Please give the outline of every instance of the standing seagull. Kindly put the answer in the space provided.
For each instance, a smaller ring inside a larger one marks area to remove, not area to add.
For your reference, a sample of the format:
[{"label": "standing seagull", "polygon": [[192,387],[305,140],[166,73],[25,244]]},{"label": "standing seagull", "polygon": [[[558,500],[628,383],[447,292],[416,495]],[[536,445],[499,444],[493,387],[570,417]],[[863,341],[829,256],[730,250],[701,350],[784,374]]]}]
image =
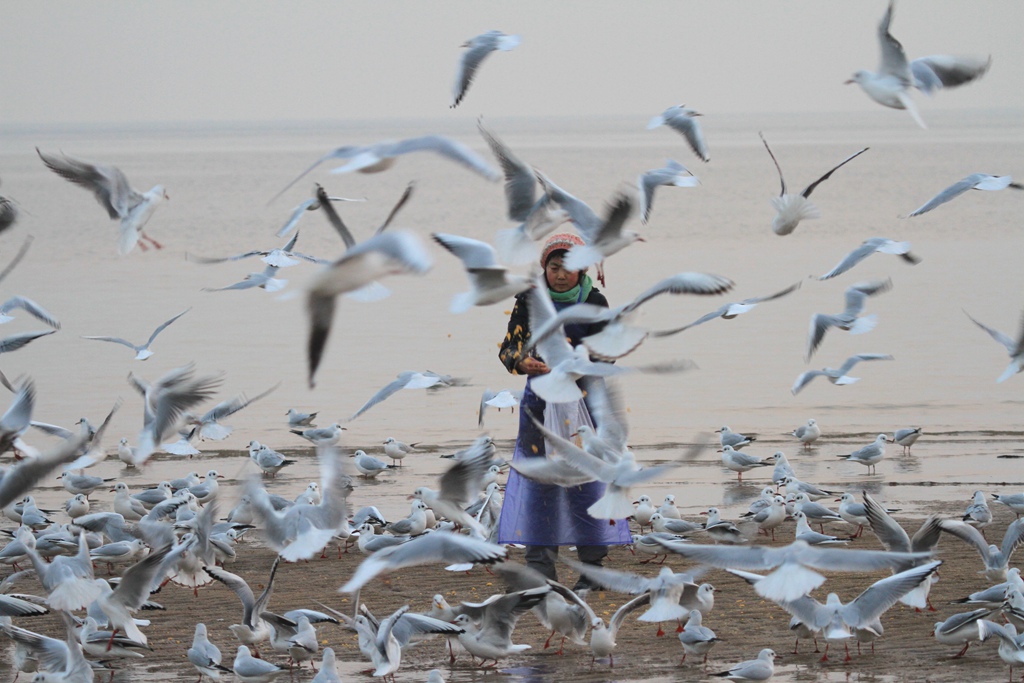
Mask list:
[{"label": "standing seagull", "polygon": [[757,658],[752,660],[748,660],[735,665],[726,671],[710,674],[712,676],[743,681],[762,681],[770,679],[774,673],[774,661],[777,656],[773,650],[766,648],[761,650]]},{"label": "standing seagull", "polygon": [[200,674],[200,679],[205,675],[215,681],[220,681],[220,673],[231,673],[231,669],[221,665],[222,656],[220,651],[213,643],[208,640],[206,624],[198,623],[196,627],[192,647],[187,650],[187,657]]},{"label": "standing seagull", "polygon": [[1016,340],[999,331],[985,325],[967,314],[970,319],[978,326],[985,331],[995,340],[1005,347],[1012,361],[996,381],[999,384],[1012,376],[1024,370],[1024,322]]},{"label": "standing seagull", "polygon": [[38,154],[48,168],[59,175],[92,191],[98,201],[108,212],[109,218],[121,220],[118,250],[120,254],[127,255],[138,244],[142,250],[146,250],[146,241],[158,249],[163,248],[161,244],[147,235],[143,228],[161,201],[169,198],[161,184],[142,194],[131,188],[126,177],[121,170],[113,166],[95,165],[65,156],[61,158],[43,153],[36,147]]},{"label": "standing seagull", "polygon": [[849,454],[839,455],[839,458],[852,462],[857,462],[868,467],[869,474],[876,464],[884,458],[885,452],[885,445],[888,441],[888,435],[879,433],[874,442]]},{"label": "standing seagull", "polygon": [[801,221],[820,218],[820,212],[817,206],[809,201],[809,197],[815,188],[824,181],[830,178],[833,173],[844,165],[869,149],[866,147],[846,158],[797,194],[787,194],[787,187],[780,167],[763,134],[759,133],[762,141],[777,169],[781,185],[780,197],[772,198],[771,202],[777,212],[772,222],[772,229],[778,235],[787,235],[793,232]]},{"label": "standing seagull", "polygon": [[662,114],[652,118],[648,124],[647,129],[653,129],[665,124],[684,136],[697,156],[704,162],[708,162],[710,158],[702,130],[695,117],[703,115],[691,109],[686,108],[685,104],[668,107]]},{"label": "standing seagull", "polygon": [[337,295],[352,291],[386,275],[406,273],[424,274],[433,264],[420,241],[413,233],[394,231],[379,234],[351,248],[339,259],[313,279],[307,294],[307,309],[310,319],[310,329],[308,341],[309,385],[313,388],[315,375],[321,360],[333,320]]},{"label": "standing seagull", "polygon": [[919,427],[915,428],[907,428],[896,430],[891,441],[900,445],[904,450],[904,454],[909,454],[912,446],[918,440],[922,433],[922,429]]},{"label": "standing seagull", "polygon": [[649,170],[638,177],[637,183],[639,192],[641,221],[645,225],[648,221],[653,204],[654,192],[658,186],[696,187],[700,185],[700,180],[681,164],[669,158],[665,167]]},{"label": "standing seagull", "polygon": [[982,173],[976,173],[968,176],[943,190],[920,207],[909,214],[907,217],[913,217],[928,212],[970,190],[998,191],[1008,187],[1014,189],[1020,190],[1024,189],[1024,185],[1012,181],[1012,176],[998,176]]},{"label": "standing seagull", "polygon": [[460,60],[453,89],[453,100],[450,108],[456,108],[465,96],[478,68],[484,59],[492,52],[497,50],[508,51],[518,46],[521,41],[519,35],[509,35],[497,30],[492,30],[474,37],[462,44],[461,47],[468,48]]},{"label": "standing seagull", "polygon": [[877,35],[881,50],[881,61],[877,73],[866,70],[858,70],[845,84],[857,83],[869,97],[883,106],[907,110],[921,128],[927,128],[909,95],[909,87],[916,87],[929,94],[940,87],[953,87],[965,84],[983,75],[990,66],[990,58],[957,57],[942,55],[931,56],[908,62],[902,44],[889,33],[895,0],[890,0],[887,10],[878,26]]},{"label": "standing seagull", "polygon": [[84,339],[89,339],[117,343],[133,349],[136,353],[135,359],[143,361],[151,357],[154,353],[149,349],[155,339],[164,329],[191,310],[191,307],[158,326],[143,345],[136,345],[122,338],[106,336],[83,336]]}]

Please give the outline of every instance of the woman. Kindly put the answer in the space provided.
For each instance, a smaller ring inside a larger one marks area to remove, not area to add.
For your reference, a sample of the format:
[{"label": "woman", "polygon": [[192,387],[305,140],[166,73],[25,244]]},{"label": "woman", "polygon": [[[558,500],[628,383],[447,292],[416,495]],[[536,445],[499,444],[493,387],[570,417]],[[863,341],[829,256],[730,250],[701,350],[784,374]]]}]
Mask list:
[{"label": "woman", "polygon": [[[587,514],[587,508],[602,496],[605,484],[597,482],[571,487],[539,484],[512,471],[509,476],[498,532],[498,543],[519,543],[527,546],[526,556],[527,564],[552,579],[557,579],[554,557],[560,545],[576,545],[580,562],[601,566],[608,545],[631,543],[628,523],[596,519]],[[542,359],[523,354],[522,350],[530,335],[527,292],[517,296],[499,358],[510,373],[528,375],[521,403],[519,432],[513,458],[546,457],[545,440],[531,420],[531,415],[543,422],[546,403],[531,391],[531,378],[550,371]],[[563,233],[552,236],[545,243],[541,258],[547,285],[555,307],[559,310],[581,302],[607,307],[608,301],[594,286],[586,271],[567,271],[563,266],[563,258],[570,247],[584,244],[577,235]],[[591,424],[586,406],[581,402],[579,406],[559,403],[559,410],[571,415],[568,434],[581,424]],[[565,325],[565,334],[574,346],[583,338],[599,331],[600,325]],[[582,576],[575,589],[589,588],[591,584]]]}]

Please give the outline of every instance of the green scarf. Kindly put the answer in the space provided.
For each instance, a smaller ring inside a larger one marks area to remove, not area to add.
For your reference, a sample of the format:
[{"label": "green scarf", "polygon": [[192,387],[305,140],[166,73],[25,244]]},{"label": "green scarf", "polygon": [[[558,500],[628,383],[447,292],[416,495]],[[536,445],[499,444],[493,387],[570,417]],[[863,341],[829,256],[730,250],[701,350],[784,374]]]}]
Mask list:
[{"label": "green scarf", "polygon": [[549,294],[552,300],[559,303],[572,302],[585,302],[588,298],[593,288],[593,283],[589,275],[582,273],[577,286],[565,292],[556,292],[549,288]]}]

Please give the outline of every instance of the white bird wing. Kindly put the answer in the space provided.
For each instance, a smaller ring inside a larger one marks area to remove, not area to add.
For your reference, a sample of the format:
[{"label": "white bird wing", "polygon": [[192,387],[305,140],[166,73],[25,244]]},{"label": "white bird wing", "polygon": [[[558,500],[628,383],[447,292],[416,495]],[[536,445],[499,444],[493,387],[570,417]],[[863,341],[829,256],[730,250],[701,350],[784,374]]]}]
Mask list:
[{"label": "white bird wing", "polygon": [[56,330],[53,329],[45,331],[41,331],[27,332],[9,336],[0,340],[0,354],[17,350],[40,337],[47,336],[56,332]]},{"label": "white bird wing", "polygon": [[310,320],[310,328],[307,346],[307,353],[309,364],[309,380],[311,387],[332,326],[336,295],[355,290],[386,275],[405,273],[424,274],[431,266],[431,261],[419,238],[411,233],[399,231],[390,231],[379,234],[352,248],[314,279],[307,293],[307,310]]},{"label": "white bird wing", "polygon": [[704,162],[708,162],[710,158],[708,153],[707,146],[700,124],[694,116],[688,115],[673,116],[665,120],[665,124],[674,130],[682,134],[696,155]]},{"label": "white bird wing", "polygon": [[570,194],[556,184],[542,172],[536,170],[536,176],[547,195],[564,210],[568,213],[570,219],[583,236],[586,242],[591,244],[590,236],[597,232],[601,226],[601,220],[591,208],[581,200]]},{"label": "white bird wing", "polygon": [[944,189],[926,202],[921,206],[910,213],[907,217],[914,217],[930,211],[945,203],[946,203],[975,187],[980,182],[989,176],[986,174],[972,174]]},{"label": "white bird wing", "polygon": [[[551,320],[558,315],[544,285],[543,286],[539,275],[535,279],[536,286],[529,290],[527,296],[527,303],[529,318],[529,326],[531,330],[543,329],[549,325]],[[564,334],[555,332],[539,340],[536,346],[539,353],[549,367],[553,367],[566,360],[570,360],[574,355],[573,351],[566,339]]]},{"label": "white bird wing", "polygon": [[984,58],[963,56],[941,55],[932,55],[912,60],[909,65],[914,79],[914,86],[928,94],[932,94],[938,89],[956,87],[970,82],[984,75],[991,65],[991,56]]},{"label": "white bird wing", "polygon": [[708,273],[692,272],[681,272],[660,281],[640,294],[622,309],[626,313],[631,312],[644,303],[655,297],[665,293],[674,294],[717,295],[729,291],[735,283],[726,277]]},{"label": "white bird wing", "polygon": [[614,613],[608,625],[608,627],[613,639],[627,616],[634,611],[649,604],[651,597],[650,592],[646,592],[625,603]]},{"label": "white bird wing", "polygon": [[1005,347],[1009,354],[1013,355],[1018,351],[1019,343],[1012,339],[1005,334],[986,325],[976,320],[964,311],[972,322],[985,331],[996,341]]},{"label": "white bird wing", "polygon": [[52,315],[38,304],[32,300],[22,296],[14,296],[6,301],[0,308],[0,312],[6,313],[15,308],[21,308],[34,317],[55,329],[60,329],[61,325]]},{"label": "white bird wing", "polygon": [[146,346],[150,345],[155,339],[164,329],[191,310],[191,306],[181,313],[180,313],[158,326],[149,337]]},{"label": "white bird wing", "polygon": [[911,86],[911,74],[909,64],[902,46],[900,42],[892,36],[889,30],[894,7],[894,1],[890,0],[889,6],[878,27],[877,34],[880,43],[881,53],[881,60],[878,71],[881,74],[893,77],[899,80],[902,85]]},{"label": "white bird wing", "polygon": [[537,183],[533,170],[512,153],[510,149],[498,138],[483,126],[482,121],[478,119],[478,129],[490,147],[501,167],[505,178],[505,192],[508,209],[507,214],[510,220],[521,222],[527,220],[535,204],[536,187]]},{"label": "white bird wing", "polygon": [[570,441],[549,430],[531,414],[531,418],[538,429],[560,457],[564,458],[568,464],[587,475],[606,483],[614,481],[617,471],[615,466],[587,452]]},{"label": "white bird wing", "polygon": [[496,182],[502,178],[502,174],[492,167],[482,158],[465,145],[450,138],[439,135],[428,135],[399,141],[389,146],[388,150],[392,156],[419,151],[429,151],[437,153],[465,167],[490,181]]},{"label": "white bird wing", "polygon": [[901,552],[909,552],[912,548],[910,538],[906,532],[886,511],[884,507],[880,505],[868,494],[864,492],[864,505],[869,523],[873,533],[877,536],[880,542],[889,550]]},{"label": "white bird wing", "polygon": [[361,408],[348,419],[352,421],[377,404],[385,400],[395,393],[405,388],[416,373],[413,371],[404,371],[398,375],[396,379],[386,385],[365,402]]},{"label": "white bird wing", "polygon": [[846,272],[865,259],[877,251],[877,246],[868,240],[849,253],[832,269],[818,278],[820,280],[827,280]]},{"label": "white bird wing", "polygon": [[40,481],[59,466],[75,458],[85,444],[88,437],[85,431],[76,436],[63,441],[50,450],[35,458],[27,459],[8,469],[0,479],[0,508],[4,508],[23,497]]},{"label": "white bird wing", "polygon": [[859,361],[890,360],[894,360],[893,356],[886,354],[875,354],[858,354],[847,359],[839,369],[839,373],[842,375],[846,375]]},{"label": "white bird wing", "polygon": [[494,248],[486,242],[462,236],[440,233],[432,233],[433,239],[439,244],[462,261],[463,265],[466,269],[486,269],[499,268]]},{"label": "white bird wing", "polygon": [[876,582],[849,603],[840,608],[840,613],[845,623],[854,628],[864,628],[876,620],[900,599],[930,577],[943,562],[939,560],[906,570]]},{"label": "white bird wing", "polygon": [[129,341],[119,337],[103,336],[82,336],[82,338],[86,339],[110,342],[120,344],[128,347],[136,351],[138,351],[143,347],[137,346]]},{"label": "white bird wing", "polygon": [[142,196],[130,187],[124,174],[117,167],[96,165],[65,156],[59,157],[43,153],[36,147],[38,154],[48,168],[62,177],[91,191],[99,202],[107,211],[110,218],[123,218],[142,200]]},{"label": "white bird wing", "polygon": [[381,572],[433,563],[493,563],[507,558],[507,552],[503,547],[484,541],[456,534],[444,532],[435,532],[417,537],[403,544],[383,549],[366,558],[339,591],[349,593],[357,591]]}]

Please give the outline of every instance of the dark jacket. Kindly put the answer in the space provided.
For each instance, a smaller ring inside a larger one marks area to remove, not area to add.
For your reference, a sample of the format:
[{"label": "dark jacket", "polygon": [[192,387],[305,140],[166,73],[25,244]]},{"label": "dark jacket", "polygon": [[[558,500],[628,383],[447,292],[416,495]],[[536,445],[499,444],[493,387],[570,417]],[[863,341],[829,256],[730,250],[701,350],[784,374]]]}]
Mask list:
[{"label": "dark jacket", "polygon": [[[513,374],[519,374],[515,367],[523,357],[522,349],[530,337],[528,303],[529,292],[523,292],[516,296],[516,301],[509,320],[506,336],[500,346],[498,357],[509,372]],[[585,325],[566,325],[566,334],[573,346],[578,345],[582,338],[595,334],[604,328],[605,322]],[[595,286],[584,303],[608,308],[608,300]],[[572,304],[555,304],[557,310]]]}]

